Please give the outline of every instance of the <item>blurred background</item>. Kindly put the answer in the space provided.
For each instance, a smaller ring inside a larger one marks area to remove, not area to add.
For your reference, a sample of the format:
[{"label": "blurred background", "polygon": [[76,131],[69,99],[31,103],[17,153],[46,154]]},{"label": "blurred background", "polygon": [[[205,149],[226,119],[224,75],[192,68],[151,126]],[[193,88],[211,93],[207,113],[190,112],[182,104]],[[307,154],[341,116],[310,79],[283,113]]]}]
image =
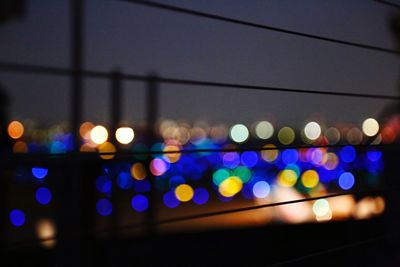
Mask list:
[{"label": "blurred background", "polygon": [[1,147],[0,218],[2,266],[207,266],[211,265],[268,266],[324,265],[329,266],[398,266],[400,262],[397,223],[399,219],[398,138],[400,127],[398,84],[400,31],[400,2],[392,1],[251,1],[120,1],[68,0],[50,1],[2,0],[0,4],[0,137]]}]

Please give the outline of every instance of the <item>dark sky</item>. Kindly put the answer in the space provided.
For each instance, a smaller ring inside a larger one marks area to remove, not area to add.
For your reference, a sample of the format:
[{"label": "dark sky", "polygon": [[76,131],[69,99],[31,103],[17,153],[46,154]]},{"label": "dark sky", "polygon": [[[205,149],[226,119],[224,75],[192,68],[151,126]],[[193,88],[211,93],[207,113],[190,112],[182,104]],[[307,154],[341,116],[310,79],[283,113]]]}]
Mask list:
[{"label": "dark sky", "polygon": [[[170,12],[118,1],[102,0],[86,0],[85,68],[93,70],[109,71],[116,67],[127,73],[145,74],[154,70],[161,76],[302,89],[398,95],[398,58],[394,55],[315,40]],[[211,122],[224,122],[228,124],[239,122],[247,124],[273,115],[279,125],[299,126],[319,114],[327,119],[327,123],[346,122],[360,124],[365,118],[378,115],[388,101],[370,99],[267,92],[263,91],[241,91],[236,89],[163,85],[161,92],[161,117],[190,120],[205,119]],[[388,28],[387,18],[397,10],[368,0],[319,1],[258,0],[250,1],[226,0],[204,1],[162,1],[163,2],[207,12],[298,31],[394,49],[394,43]],[[0,61],[69,67],[69,11],[68,1],[62,0],[28,1],[26,18],[0,26]],[[0,80],[8,89],[13,99],[12,118],[22,119],[28,117],[47,124],[68,120],[69,83],[67,78],[0,73]],[[108,123],[108,81],[87,79],[85,83],[85,108],[84,119],[100,123]],[[144,87],[142,83],[125,82],[123,119],[136,123],[144,120]]]}]

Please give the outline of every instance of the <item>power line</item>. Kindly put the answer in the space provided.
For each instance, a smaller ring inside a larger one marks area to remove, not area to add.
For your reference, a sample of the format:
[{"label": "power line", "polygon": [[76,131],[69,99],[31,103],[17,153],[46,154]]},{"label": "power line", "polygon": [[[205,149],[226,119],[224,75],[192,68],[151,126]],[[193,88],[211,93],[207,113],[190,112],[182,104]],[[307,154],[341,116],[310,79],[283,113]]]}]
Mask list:
[{"label": "power line", "polygon": [[362,149],[368,148],[389,149],[398,149],[399,145],[397,144],[379,144],[375,145],[365,144],[354,145],[344,144],[338,144],[336,145],[302,145],[266,147],[265,146],[261,147],[225,148],[207,148],[175,150],[155,150],[133,151],[100,152],[80,152],[44,153],[8,153],[4,154],[5,160],[16,159],[27,159],[32,158],[36,160],[50,157],[55,158],[65,157],[74,159],[78,157],[86,158],[104,156],[109,156],[128,157],[138,155],[177,154],[209,153],[249,152],[250,151],[258,152],[275,150],[296,149],[304,149],[327,148],[342,148],[346,146],[350,146]]},{"label": "power line", "polygon": [[[229,214],[248,211],[260,209],[265,208],[274,207],[299,203],[304,202],[312,201],[320,199],[331,198],[348,195],[363,195],[367,194],[383,192],[385,190],[370,190],[368,191],[353,191],[331,194],[315,197],[306,198],[286,201],[272,203],[259,205],[240,208],[211,212],[204,213],[185,216],[173,218],[169,219],[161,220],[154,222],[155,225],[160,225],[180,222],[185,221],[198,219],[211,217]],[[120,227],[120,229],[133,229],[143,227],[147,224],[144,223],[139,223],[137,224],[133,224]]]},{"label": "power line", "polygon": [[[242,84],[215,81],[194,80],[168,77],[157,77],[156,81],[161,83],[172,84],[198,86],[228,88],[247,90],[253,90],[270,91],[286,93],[317,94],[321,95],[338,96],[363,98],[382,99],[389,100],[400,101],[400,97],[392,95],[375,94],[353,93],[316,90],[310,90],[290,88],[273,87],[269,86]],[[3,71],[27,73],[55,75],[72,75],[75,71],[65,68],[46,66],[32,65],[4,62],[0,62],[0,70]],[[92,78],[112,79],[112,73],[108,72],[89,70],[82,70],[80,74]],[[149,76],[133,74],[123,74],[119,75],[121,79],[145,82],[149,80]]]},{"label": "power line", "polygon": [[139,0],[122,0],[122,1],[146,6],[175,12],[189,15],[211,19],[250,27],[277,32],[318,40],[339,44],[360,48],[393,54],[400,54],[400,51],[376,46],[369,45],[348,41],[316,35],[295,31],[271,26],[237,19],[203,12],[171,5],[163,4],[155,2]]}]

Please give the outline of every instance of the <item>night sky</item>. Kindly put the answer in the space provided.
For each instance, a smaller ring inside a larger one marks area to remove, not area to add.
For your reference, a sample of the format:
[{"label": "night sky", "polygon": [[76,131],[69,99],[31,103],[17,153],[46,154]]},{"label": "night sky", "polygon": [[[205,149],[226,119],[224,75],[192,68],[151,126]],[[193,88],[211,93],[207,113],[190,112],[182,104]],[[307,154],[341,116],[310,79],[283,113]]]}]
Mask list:
[{"label": "night sky", "polygon": [[[239,25],[160,10],[120,1],[100,0],[87,0],[86,5],[85,69],[110,71],[117,67],[125,73],[145,74],[152,71],[157,72],[160,76],[301,89],[397,95],[398,87],[399,61],[395,55],[258,29]],[[192,121],[203,119],[213,123],[222,122],[229,125],[238,122],[248,124],[261,119],[272,119],[278,125],[302,126],[309,119],[324,117],[327,123],[346,122],[360,124],[365,118],[378,116],[389,101],[360,98],[338,97],[258,91],[241,91],[237,89],[185,86],[161,85],[161,100],[160,117]],[[254,22],[302,32],[389,48],[395,47],[388,25],[388,19],[397,10],[372,1],[359,0],[323,1],[316,0],[300,1],[277,0],[271,1],[247,1],[229,0],[207,1],[175,1],[160,1],[161,2]],[[26,16],[20,20],[15,20],[0,26],[0,61],[69,67],[69,6],[66,0],[28,1]],[[0,72],[0,81],[7,89],[12,98],[11,119],[31,118],[46,125],[68,120],[69,82],[68,78],[13,74]],[[107,124],[109,119],[108,110],[108,82],[104,80],[86,79],[85,84],[84,120]],[[123,119],[134,124],[144,121],[144,83],[125,82]]]}]

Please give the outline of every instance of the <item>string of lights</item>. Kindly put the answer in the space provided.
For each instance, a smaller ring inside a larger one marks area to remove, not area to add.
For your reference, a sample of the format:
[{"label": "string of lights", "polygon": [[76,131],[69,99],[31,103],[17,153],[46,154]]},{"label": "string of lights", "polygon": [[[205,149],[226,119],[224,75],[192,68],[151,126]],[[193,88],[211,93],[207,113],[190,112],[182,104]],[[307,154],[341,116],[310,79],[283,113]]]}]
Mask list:
[{"label": "string of lights", "polygon": [[185,8],[150,1],[134,0],[122,0],[125,2],[133,3],[155,8],[171,11],[184,14],[216,20],[231,23],[255,28],[287,34],[317,40],[344,45],[376,51],[388,53],[393,54],[399,54],[400,52],[397,50],[364,44],[332,38],[295,31],[271,26],[237,19],[203,12]]},{"label": "string of lights", "polygon": [[[314,90],[310,90],[290,88],[273,87],[269,86],[257,85],[242,84],[222,82],[198,80],[194,80],[166,77],[158,77],[154,78],[157,82],[168,84],[214,87],[224,88],[256,90],[271,91],[287,93],[315,94],[333,96],[339,96],[363,98],[382,99],[400,101],[400,97],[393,95],[376,94],[354,93],[332,91]],[[57,75],[72,75],[74,71],[66,68],[32,65],[0,62],[0,70],[5,71],[42,74]],[[92,78],[112,79],[114,73],[110,72],[106,72],[89,70],[83,70],[79,74]],[[149,76],[132,74],[124,74],[120,73],[119,77],[124,80],[139,81],[144,82],[149,80]]]}]

